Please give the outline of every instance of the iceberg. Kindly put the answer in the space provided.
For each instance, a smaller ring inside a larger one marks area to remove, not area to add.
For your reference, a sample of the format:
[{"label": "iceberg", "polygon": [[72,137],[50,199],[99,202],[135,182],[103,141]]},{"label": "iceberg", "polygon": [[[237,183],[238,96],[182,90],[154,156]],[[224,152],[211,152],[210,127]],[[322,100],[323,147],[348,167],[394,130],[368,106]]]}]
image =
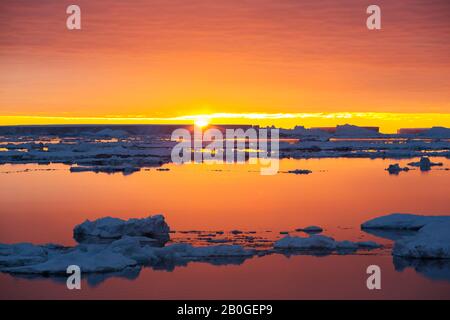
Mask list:
[{"label": "iceberg", "polygon": [[427,224],[420,229],[415,236],[402,238],[395,242],[393,250],[393,255],[396,256],[411,258],[430,259],[450,259],[450,219],[446,221],[431,222]]},{"label": "iceberg", "polygon": [[124,220],[117,218],[107,217],[92,221],[87,220],[74,228],[74,239],[80,243],[89,243],[110,242],[125,236],[141,236],[155,240],[155,243],[158,243],[162,245],[167,242],[170,238],[169,234],[170,230],[162,215],[155,215],[140,219],[134,219]]}]

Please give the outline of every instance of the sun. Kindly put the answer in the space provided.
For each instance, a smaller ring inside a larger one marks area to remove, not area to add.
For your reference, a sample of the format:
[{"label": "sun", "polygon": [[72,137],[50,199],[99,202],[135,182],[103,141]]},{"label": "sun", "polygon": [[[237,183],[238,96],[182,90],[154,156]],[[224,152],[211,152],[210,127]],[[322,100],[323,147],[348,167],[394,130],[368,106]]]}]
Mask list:
[{"label": "sun", "polygon": [[208,126],[209,122],[209,119],[207,118],[202,117],[200,118],[196,118],[194,122],[197,127],[202,128]]}]

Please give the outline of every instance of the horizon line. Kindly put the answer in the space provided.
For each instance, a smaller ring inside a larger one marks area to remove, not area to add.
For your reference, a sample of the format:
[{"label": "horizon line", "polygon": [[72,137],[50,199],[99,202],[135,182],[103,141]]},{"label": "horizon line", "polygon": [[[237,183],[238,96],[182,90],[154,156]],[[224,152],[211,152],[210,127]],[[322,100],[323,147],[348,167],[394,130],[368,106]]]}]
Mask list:
[{"label": "horizon line", "polygon": [[361,126],[376,126],[385,132],[394,132],[402,128],[427,128],[435,126],[450,127],[450,113],[424,112],[337,112],[315,112],[293,113],[260,113],[256,112],[244,113],[225,113],[208,113],[161,117],[138,115],[131,115],[127,116],[119,115],[89,116],[63,115],[59,116],[39,115],[0,115],[0,126],[63,125],[140,125],[160,124],[165,125],[187,125],[202,121],[212,125],[247,125],[274,126],[288,129],[296,126],[313,127],[329,127],[346,124]]}]

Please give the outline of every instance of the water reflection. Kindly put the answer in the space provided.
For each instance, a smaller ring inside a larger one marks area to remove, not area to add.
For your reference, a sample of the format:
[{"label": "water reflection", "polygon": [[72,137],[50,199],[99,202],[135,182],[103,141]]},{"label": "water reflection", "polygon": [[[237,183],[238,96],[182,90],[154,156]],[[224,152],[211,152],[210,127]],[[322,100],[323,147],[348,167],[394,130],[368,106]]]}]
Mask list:
[{"label": "water reflection", "polygon": [[418,273],[429,279],[434,280],[444,280],[450,282],[450,259],[408,259],[400,257],[393,256],[393,262],[396,271],[401,272],[408,268],[412,268]]}]

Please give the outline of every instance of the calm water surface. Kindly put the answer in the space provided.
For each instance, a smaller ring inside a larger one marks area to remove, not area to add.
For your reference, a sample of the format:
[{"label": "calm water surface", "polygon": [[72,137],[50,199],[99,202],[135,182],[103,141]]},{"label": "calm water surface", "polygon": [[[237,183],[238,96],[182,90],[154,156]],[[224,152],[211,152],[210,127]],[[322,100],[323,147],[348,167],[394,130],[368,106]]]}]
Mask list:
[{"label": "calm water surface", "polygon": [[[145,268],[138,272],[106,278],[100,275],[83,280],[82,290],[77,292],[66,290],[65,282],[54,279],[26,279],[0,274],[0,298],[104,298],[185,299],[193,298],[274,299],[359,298],[370,299],[387,298],[394,299],[421,298],[450,299],[450,264],[414,264],[394,260],[390,254],[391,241],[362,232],[359,227],[362,222],[374,217],[396,212],[436,215],[449,214],[450,171],[443,170],[450,165],[447,159],[434,158],[446,164],[429,172],[411,171],[390,176],[384,169],[388,164],[397,162],[403,165],[413,160],[327,159],[295,160],[281,160],[280,170],[309,169],[314,172],[308,176],[282,173],[272,176],[261,176],[257,165],[165,165],[171,171],[144,170],[125,177],[121,174],[70,173],[66,165],[0,165],[0,243],[21,242],[75,244],[72,235],[72,228],[86,219],[94,219],[109,215],[122,218],[143,217],[158,213],[163,213],[172,230],[228,231],[233,230],[256,231],[258,235],[272,240],[281,237],[279,231],[289,231],[312,224],[324,227],[324,234],[340,240],[373,240],[385,244],[388,248],[367,254],[349,255],[332,255],[323,257],[271,255],[218,266],[200,262],[168,271]],[[382,269],[382,291],[369,291],[366,287],[366,267],[377,263]],[[175,242],[186,238],[178,233],[172,235]]]}]

